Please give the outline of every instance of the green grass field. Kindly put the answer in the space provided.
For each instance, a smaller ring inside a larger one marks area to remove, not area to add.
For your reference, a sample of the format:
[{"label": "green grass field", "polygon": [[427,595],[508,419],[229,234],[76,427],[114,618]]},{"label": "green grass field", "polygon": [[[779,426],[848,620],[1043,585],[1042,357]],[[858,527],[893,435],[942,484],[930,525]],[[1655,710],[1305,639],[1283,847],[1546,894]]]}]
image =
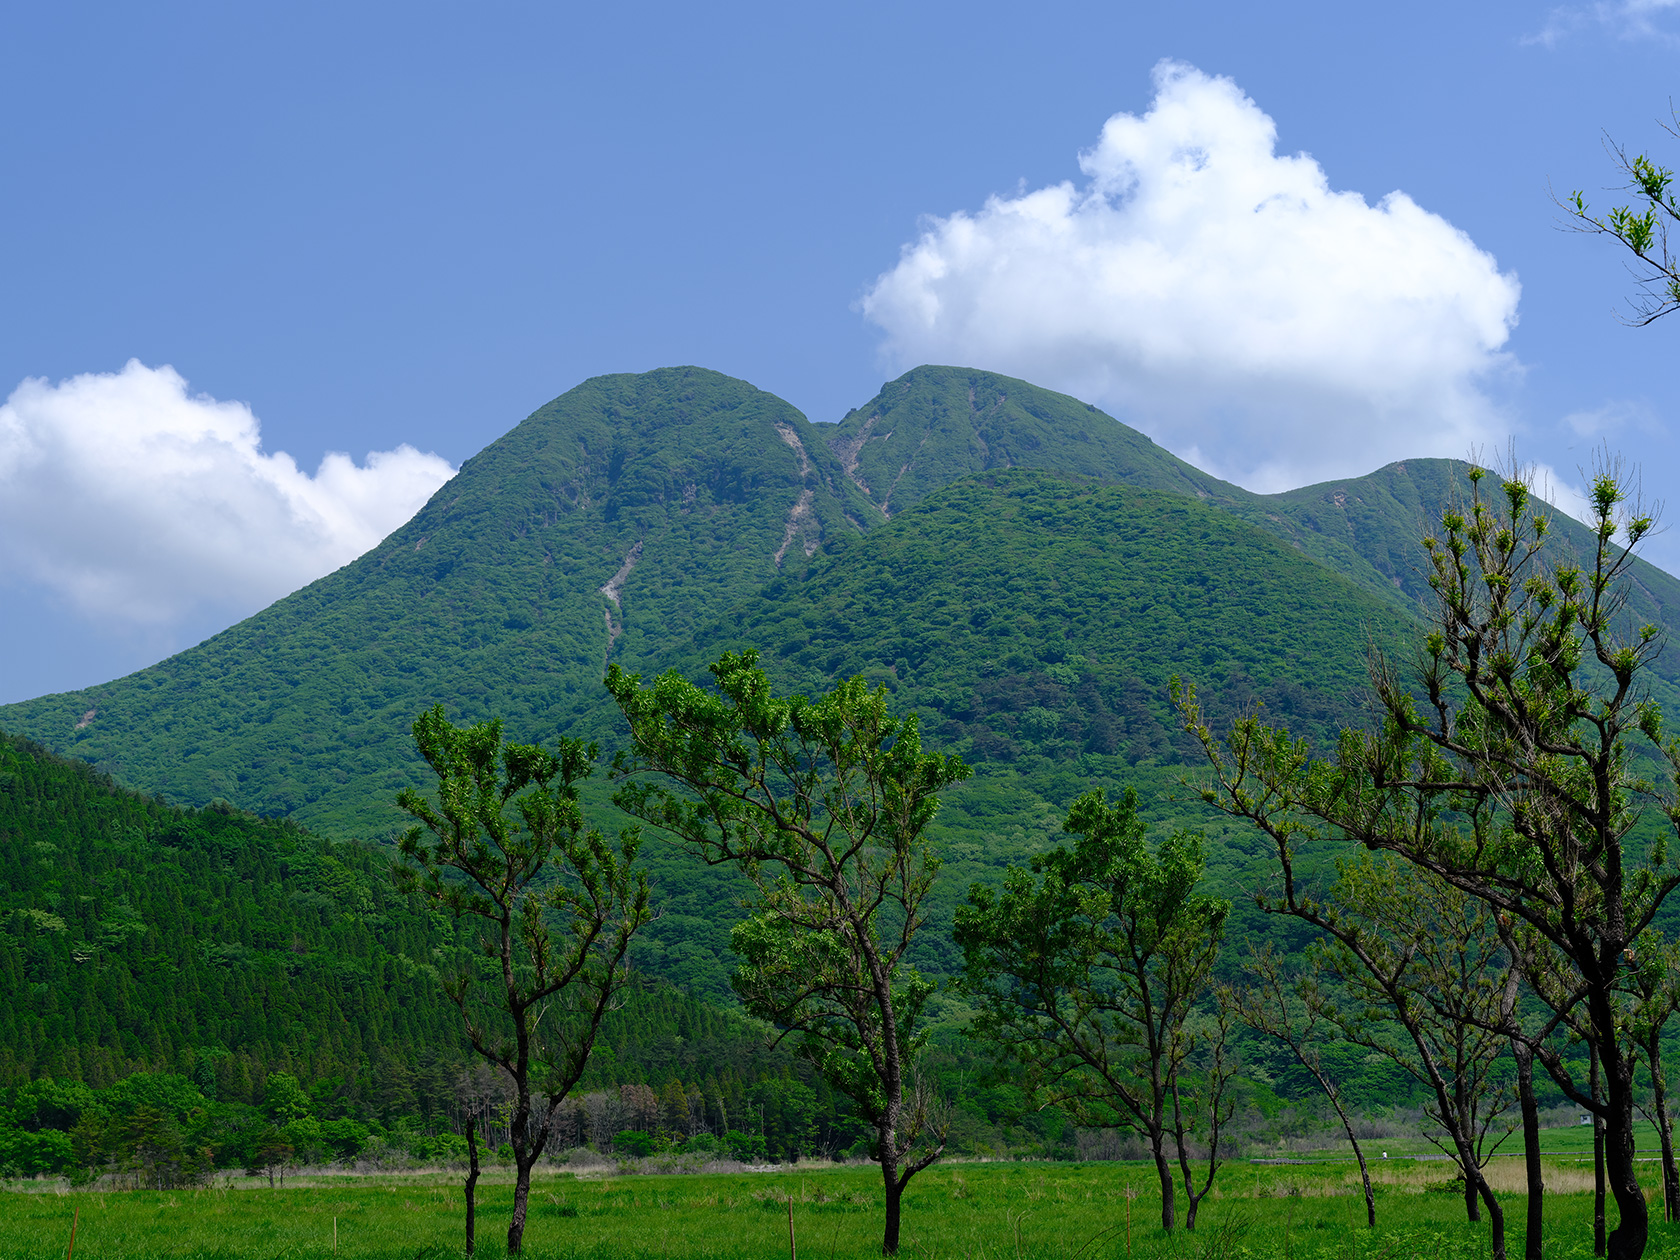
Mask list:
[{"label": "green grass field", "polygon": [[[903,1256],[1015,1260],[1112,1260],[1116,1257],[1280,1257],[1284,1260],[1468,1260],[1487,1256],[1487,1228],[1465,1224],[1461,1198],[1446,1187],[1445,1163],[1391,1158],[1377,1166],[1379,1229],[1367,1231],[1352,1162],[1226,1166],[1193,1234],[1162,1235],[1152,1169],[1145,1164],[953,1163],[940,1165],[916,1178],[906,1198]],[[73,1215],[79,1212],[75,1255],[89,1259],[330,1257],[337,1252],[350,1260],[391,1260],[460,1255],[462,1190],[453,1174],[408,1176],[318,1178],[278,1189],[241,1177],[189,1191],[59,1193],[28,1187],[0,1196],[0,1260],[42,1260],[66,1255]],[[847,1260],[879,1254],[882,1194],[872,1168],[854,1167],[711,1175],[582,1177],[550,1172],[534,1184],[525,1253],[533,1259],[643,1257],[679,1260],[761,1260],[789,1254],[787,1202],[791,1195],[798,1253],[807,1260]],[[1591,1171],[1565,1159],[1548,1168],[1548,1258],[1591,1256]],[[479,1256],[502,1256],[512,1188],[504,1179],[480,1187]],[[1511,1253],[1521,1255],[1522,1163],[1501,1159],[1492,1174],[1507,1210]],[[1648,1256],[1680,1256],[1680,1228],[1657,1224]]]},{"label": "green grass field", "polygon": [[[1540,1144],[1543,1155],[1563,1159],[1574,1157],[1591,1160],[1593,1149],[1593,1131],[1591,1126],[1544,1127],[1540,1131]],[[1440,1148],[1421,1135],[1361,1139],[1368,1159],[1378,1159],[1385,1149],[1392,1157],[1440,1154]],[[1352,1158],[1347,1142],[1334,1133],[1326,1132],[1319,1140],[1292,1142],[1290,1149],[1306,1154],[1320,1151],[1340,1157]],[[1635,1123],[1635,1143],[1639,1155],[1655,1157],[1660,1147],[1656,1127],[1645,1120]],[[1511,1133],[1498,1148],[1498,1154],[1520,1156],[1522,1149],[1521,1131]],[[1252,1151],[1256,1156],[1264,1157],[1264,1152]]]}]

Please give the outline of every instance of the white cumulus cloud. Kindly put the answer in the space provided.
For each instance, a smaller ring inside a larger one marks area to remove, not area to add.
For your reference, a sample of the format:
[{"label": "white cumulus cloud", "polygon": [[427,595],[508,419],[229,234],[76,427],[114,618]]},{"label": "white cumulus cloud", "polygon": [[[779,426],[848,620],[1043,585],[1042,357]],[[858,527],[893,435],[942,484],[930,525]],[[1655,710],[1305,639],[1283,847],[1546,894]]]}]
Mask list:
[{"label": "white cumulus cloud", "polygon": [[189,393],[186,381],[171,367],[150,368],[132,359],[120,373],[81,375],[54,385],[43,379],[24,380],[0,409],[0,578],[45,585],[90,618],[122,627],[165,627],[208,612],[242,616],[351,561],[413,515],[454,470],[444,459],[406,446],[369,454],[362,466],[340,452],[328,454],[310,476],[287,453],[263,451],[258,421],[246,405]]},{"label": "white cumulus cloud", "polygon": [[1502,349],[1515,320],[1520,286],[1464,233],[1396,191],[1372,205],[1356,192],[1337,191],[1311,156],[1277,154],[1275,123],[1234,84],[1178,62],[1162,62],[1155,70],[1156,97],[1146,115],[1114,115],[1079,164],[1087,179],[990,199],[981,210],[934,219],[866,293],[860,309],[885,332],[884,353],[894,367],[936,361],[1001,371],[1105,405],[1193,462],[1261,491],[1366,471],[1392,459],[1425,455],[1457,456],[1503,436],[1507,426],[1483,390],[1487,376],[1513,367]]}]

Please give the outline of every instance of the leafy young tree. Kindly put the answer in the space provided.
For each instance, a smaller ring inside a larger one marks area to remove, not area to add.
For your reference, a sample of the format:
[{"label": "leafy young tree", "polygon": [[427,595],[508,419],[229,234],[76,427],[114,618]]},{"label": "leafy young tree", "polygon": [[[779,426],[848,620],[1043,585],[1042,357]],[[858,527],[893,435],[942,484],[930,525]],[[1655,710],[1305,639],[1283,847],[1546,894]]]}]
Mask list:
[{"label": "leafy young tree", "polygon": [[597,748],[575,739],[561,738],[557,754],[532,745],[503,744],[499,719],[457,729],[437,705],[414,722],[415,744],[438,778],[435,803],[410,788],[399,793],[398,804],[419,822],[402,837],[398,879],[462,922],[477,923],[471,944],[478,949],[443,983],[462,1015],[472,1049],[507,1075],[514,1094],[509,1138],[517,1171],[507,1247],[519,1252],[526,1220],[531,1169],[548,1143],[556,1110],[583,1074],[604,1016],[614,1006],[625,980],[630,939],[652,918],[646,874],[635,866],[640,836],[632,829],[610,845],[597,830],[586,830],[578,803],[579,785],[591,771]]},{"label": "leafy young tree", "polygon": [[627,781],[616,798],[623,809],[671,832],[709,863],[737,865],[758,889],[752,915],[734,929],[731,941],[742,962],[732,981],[746,1008],[780,1028],[870,1123],[887,1196],[883,1251],[893,1255],[898,1248],[902,1197],[908,1181],[943,1152],[945,1126],[916,1062],[929,1034],[918,1023],[932,986],[905,959],[926,917],[924,903],[940,864],[926,835],[942,789],[969,776],[960,758],[923,753],[915,716],[891,718],[885,692],[852,678],[817,699],[775,697],[754,652],[726,653],[711,669],[717,691],[702,689],[671,671],[644,688],[639,677],[612,665],[606,683],[630,725],[632,748],[614,761],[617,775],[656,774],[679,789],[649,780]]},{"label": "leafy young tree", "polygon": [[277,1124],[282,1126],[311,1114],[312,1106],[310,1098],[293,1075],[286,1073],[269,1073],[265,1081],[263,1107],[269,1118]]},{"label": "leafy young tree", "polygon": [[[1635,258],[1634,271],[1641,293],[1632,301],[1633,317],[1626,322],[1642,327],[1680,308],[1680,258],[1670,251],[1668,235],[1671,224],[1680,223],[1680,203],[1673,190],[1673,172],[1642,153],[1631,157],[1621,145],[1606,141],[1615,165],[1629,180],[1624,188],[1634,196],[1632,203],[1613,207],[1606,215],[1593,214],[1583,192],[1577,189],[1560,203],[1577,231],[1610,237],[1621,243]],[[1674,125],[1663,125],[1672,137],[1680,140],[1680,115]]]},{"label": "leafy young tree", "polygon": [[1268,941],[1253,950],[1243,967],[1244,983],[1236,986],[1224,986],[1226,1005],[1251,1029],[1280,1041],[1314,1080],[1337,1114],[1360,1168],[1369,1227],[1375,1229],[1376,1218],[1374,1195],[1367,1163],[1337,1082],[1324,1065],[1321,1050],[1325,1040],[1339,1031],[1329,1014],[1334,1008],[1323,983],[1323,956],[1314,957],[1302,974],[1289,976],[1285,961]]},{"label": "leafy young tree", "polygon": [[[1197,1006],[1209,993],[1209,978],[1220,949],[1229,903],[1196,891],[1204,866],[1199,836],[1178,831],[1151,853],[1132,789],[1112,806],[1100,789],[1076,800],[1063,828],[1080,839],[1032,858],[1029,869],[1010,868],[1001,892],[976,884],[957,913],[955,939],[964,951],[964,986],[980,1008],[975,1028],[1025,1069],[1030,1087],[1086,1125],[1130,1128],[1149,1141],[1161,1189],[1163,1229],[1173,1229],[1177,1210],[1169,1138],[1176,1147],[1185,1184],[1187,1228],[1194,1229],[1197,1207],[1211,1187],[1218,1164],[1220,1134],[1234,1107],[1224,1011],[1198,1025]],[[1199,1132],[1209,1149],[1206,1179],[1197,1191],[1186,1142]]]},{"label": "leafy young tree", "polygon": [[[1416,700],[1393,664],[1377,655],[1370,672],[1382,720],[1376,731],[1344,731],[1334,760],[1314,760],[1284,732],[1252,720],[1239,723],[1222,749],[1190,709],[1185,712],[1214,765],[1220,805],[1268,830],[1286,860],[1299,842],[1339,836],[1398,856],[1524,928],[1538,944],[1527,969],[1531,989],[1588,1042],[1604,1073],[1602,1098],[1573,1078],[1552,1037],[1524,1033],[1525,1043],[1566,1095],[1605,1122],[1608,1176],[1621,1218],[1607,1245],[1618,1260],[1644,1253],[1649,1213],[1635,1175],[1633,1118],[1638,1054],[1622,1023],[1623,990],[1634,947],[1679,881],[1666,849],[1680,815],[1675,796],[1680,744],[1664,737],[1661,711],[1645,692],[1643,676],[1660,644],[1656,628],[1623,625],[1632,547],[1652,529],[1652,517],[1627,506],[1623,480],[1611,466],[1593,479],[1594,555],[1582,561],[1544,552],[1550,525],[1520,475],[1503,480],[1498,505],[1483,498],[1484,469],[1471,469],[1472,501],[1444,514],[1440,536],[1425,539],[1437,607],[1416,668],[1423,699]],[[1664,820],[1654,841],[1633,841],[1639,798],[1655,799]],[[1660,792],[1636,773],[1631,746],[1637,740],[1664,773]],[[1291,865],[1285,861],[1285,896],[1291,896]],[[1532,983],[1546,973],[1560,977],[1556,984]]]}]

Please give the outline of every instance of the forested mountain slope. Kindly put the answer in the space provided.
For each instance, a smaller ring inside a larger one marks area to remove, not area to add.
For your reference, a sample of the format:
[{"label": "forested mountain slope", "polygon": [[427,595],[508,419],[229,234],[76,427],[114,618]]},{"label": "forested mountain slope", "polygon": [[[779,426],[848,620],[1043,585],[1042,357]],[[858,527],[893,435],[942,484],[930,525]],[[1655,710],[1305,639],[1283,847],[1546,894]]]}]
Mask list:
[{"label": "forested mountain slope", "polygon": [[213,1095],[249,1097],[271,1070],[312,1078],[363,1076],[384,1057],[412,1064],[427,1052],[454,1051],[460,1042],[457,1015],[428,967],[441,927],[392,889],[384,861],[368,846],[326,841],[286,821],[265,821],[227,809],[182,810],[116,787],[81,763],[57,759],[20,740],[0,737],[0,1036],[0,1086],[44,1075],[101,1086],[142,1068],[198,1068]]},{"label": "forested mountain slope", "polygon": [[[972,369],[924,365],[885,385],[875,399],[848,414],[826,437],[854,486],[874,504],[878,515],[897,513],[960,476],[997,469],[1030,468],[1083,474],[1105,480],[1193,495],[1279,537],[1410,615],[1429,594],[1422,538],[1438,528],[1442,510],[1451,503],[1467,501],[1471,490],[1464,461],[1422,458],[1395,463],[1364,476],[1321,483],[1274,495],[1258,495],[1205,473],[1089,405],[1016,379]],[[1680,632],[1680,580],[1638,560],[1629,615]],[[1590,556],[1594,541],[1587,528],[1558,512],[1553,518],[1558,541],[1578,554]],[[1680,681],[1680,654],[1672,654],[1658,669],[1671,683]]]},{"label": "forested mountain slope", "polygon": [[[767,672],[782,689],[813,691],[836,677],[859,675],[890,688],[900,709],[916,709],[928,744],[961,754],[980,771],[973,781],[949,792],[935,827],[947,857],[918,965],[946,975],[959,967],[946,935],[953,906],[974,880],[989,882],[1058,838],[1067,803],[1090,786],[1139,787],[1156,815],[1186,813],[1203,824],[1200,804],[1172,800],[1198,754],[1177,728],[1166,692],[1174,673],[1199,684],[1216,719],[1257,704],[1322,745],[1362,710],[1367,645],[1393,647],[1409,625],[1403,616],[1279,540],[1192,497],[1018,469],[965,478],[928,496],[861,537],[833,539],[803,574],[781,577],[735,607],[704,634],[682,669],[695,676],[723,650],[759,646]],[[671,865],[660,882],[686,942],[711,938],[723,958],[723,930],[703,923],[715,876]],[[1233,885],[1248,856],[1215,842],[1215,877]]]},{"label": "forested mountain slope", "polygon": [[695,670],[725,647],[760,646],[772,676],[805,691],[857,674],[884,683],[923,712],[925,734],[975,761],[1012,763],[1035,755],[1066,764],[1083,756],[1114,757],[1124,764],[1175,759],[1176,727],[1167,699],[1167,680],[1176,673],[1203,682],[1240,707],[1256,699],[1309,734],[1328,737],[1361,703],[1367,642],[1392,643],[1406,620],[1383,602],[1261,530],[1186,495],[1018,469],[976,475],[942,488],[863,536],[834,538],[804,571],[769,582],[702,634],[686,667]]},{"label": "forested mountain slope", "polygon": [[[513,739],[550,741],[562,731],[616,742],[621,728],[599,681],[609,655],[648,675],[675,666],[696,677],[724,647],[760,646],[779,685],[812,690],[860,672],[921,713],[930,743],[961,752],[980,772],[950,796],[937,828],[951,861],[937,908],[940,927],[964,887],[1053,840],[1070,799],[1090,784],[1138,784],[1154,818],[1213,826],[1212,875],[1234,891],[1257,859],[1176,789],[1184,769],[1165,683],[1174,672],[1196,680],[1216,716],[1256,703],[1317,740],[1361,714],[1366,645],[1407,636],[1421,586],[1419,536],[1461,483],[1462,465],[1419,460],[1356,479],[1264,498],[1206,476],[1090,406],[1004,377],[954,368],[918,368],[837,426],[815,426],[781,400],[717,373],[681,368],[591,380],[546,406],[468,462],[414,519],[369,554],[194,649],[109,684],[0,709],[0,726],[42,741],[144,790],[196,807],[216,801],[300,822],[338,838],[387,839],[405,820],[393,803],[399,787],[429,784],[408,734],[415,713],[440,701],[458,721],[501,715]],[[667,912],[637,948],[642,965],[712,996],[725,996],[738,891],[727,876],[656,842],[644,848]],[[1638,611],[1673,618],[1680,584],[1641,566]],[[616,827],[601,774],[586,797],[600,822]],[[947,942],[936,929],[919,963],[948,972]]]},{"label": "forested mountain slope", "polygon": [[[406,728],[417,710],[440,700],[462,717],[502,714],[520,739],[609,721],[598,682],[608,654],[649,672],[691,658],[696,633],[769,581],[800,572],[818,548],[878,527],[953,480],[990,470],[1028,467],[1191,497],[1272,534],[1408,616],[1425,588],[1418,539],[1463,482],[1461,464],[1414,460],[1361,478],[1260,497],[1206,475],[1084,403],[1015,380],[969,369],[923,367],[903,376],[837,426],[814,426],[789,405],[740,381],[691,367],[592,379],[549,404],[465,464],[416,518],[367,555],[214,638],[155,667],[97,687],[0,708],[0,726],[88,760],[121,780],[193,805],[223,798],[260,813],[288,816],[339,834],[383,835],[399,821],[389,802],[418,771]],[[1680,582],[1640,564],[1634,614],[1680,629]],[[1322,674],[1320,662],[1296,660],[1279,679]],[[1680,654],[1670,654],[1658,671],[1680,678]],[[1591,542],[1580,527],[1560,522],[1579,548]],[[1167,566],[1152,567],[1159,582],[1175,580]]]},{"label": "forested mountain slope", "polygon": [[883,386],[876,398],[849,413],[824,436],[852,484],[870,500],[878,519],[910,508],[923,497],[964,476],[1001,469],[1025,468],[1059,472],[1202,497],[1242,495],[1242,490],[1200,471],[1089,404],[1015,379],[973,369],[922,366]]},{"label": "forested mountain slope", "polygon": [[[270,1072],[298,1078],[318,1119],[356,1121],[388,1128],[387,1138],[431,1158],[440,1151],[424,1137],[458,1124],[460,1072],[468,1056],[459,1016],[432,967],[457,930],[448,919],[393,888],[387,851],[363,843],[327,841],[289,822],[259,819],[224,807],[186,811],[120,788],[82,763],[60,759],[18,738],[0,738],[0,1172],[7,1176],[70,1167],[69,1129],[97,1100],[77,1085],[103,1090],[136,1073],[176,1073],[145,1088],[184,1105],[179,1124],[216,1148],[217,1164],[239,1166],[269,1118],[249,1110],[262,1104]],[[844,1124],[845,1110],[813,1071],[740,1015],[641,976],[605,1022],[584,1090],[638,1086],[641,1098],[685,1097],[742,1127],[749,1107],[777,1154],[808,1148],[811,1126]],[[19,1130],[59,1132],[53,1160],[18,1160]],[[23,1088],[50,1077],[56,1089]],[[856,1138],[828,1132],[825,1143]]]},{"label": "forested mountain slope", "polygon": [[661,661],[690,640],[695,627],[805,555],[868,508],[800,414],[779,399],[716,373],[687,368],[590,380],[536,413],[464,465],[415,518],[366,555],[195,648],[113,683],[0,709],[0,726],[93,762],[119,780],[191,805],[221,797],[258,813],[288,816],[336,834],[383,835],[401,819],[392,805],[397,788],[419,780],[408,727],[417,711],[439,701],[464,718],[501,714],[517,738],[548,738],[600,709],[606,653]]}]

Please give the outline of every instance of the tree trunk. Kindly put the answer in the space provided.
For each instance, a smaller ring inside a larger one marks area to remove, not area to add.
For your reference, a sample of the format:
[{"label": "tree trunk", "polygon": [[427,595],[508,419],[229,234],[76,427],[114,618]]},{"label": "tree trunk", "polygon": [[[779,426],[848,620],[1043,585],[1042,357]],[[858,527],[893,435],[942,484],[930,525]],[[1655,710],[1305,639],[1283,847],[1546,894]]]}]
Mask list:
[{"label": "tree trunk", "polygon": [[1455,1133],[1453,1137],[1465,1183],[1467,1219],[1472,1223],[1480,1223],[1480,1205],[1486,1205],[1490,1227],[1492,1260],[1505,1260],[1504,1216],[1502,1208],[1477,1163],[1474,1147],[1468,1138]]},{"label": "tree trunk", "polygon": [[1336,1111],[1359,1165],[1365,1198],[1369,1228],[1375,1229],[1376,1219],[1373,1190],[1366,1160],[1359,1142],[1354,1133],[1350,1118],[1342,1104],[1338,1093],[1329,1079],[1297,1050],[1297,1059],[1312,1073],[1320,1087]]},{"label": "tree trunk", "polygon": [[897,1174],[896,1160],[891,1155],[890,1139],[883,1136],[881,1140],[881,1165],[885,1190],[885,1217],[882,1249],[883,1255],[890,1256],[897,1254],[899,1243],[903,1185]]},{"label": "tree trunk", "polygon": [[890,1180],[887,1185],[885,1223],[882,1253],[888,1256],[896,1255],[899,1243],[902,1189],[895,1180]]},{"label": "tree trunk", "polygon": [[1647,1049],[1652,1075],[1654,1099],[1662,1162],[1665,1220],[1672,1222],[1680,1218],[1680,1174],[1677,1174],[1672,1135],[1672,1123],[1667,1104],[1665,1080],[1661,1063],[1660,1032],[1660,1028],[1653,1030]]},{"label": "tree trunk", "polygon": [[1357,1141],[1352,1138],[1350,1126],[1350,1138],[1360,1168],[1369,1228],[1375,1230],[1376,1218],[1373,1189],[1365,1157]]},{"label": "tree trunk", "polygon": [[1600,1063],[1596,1042],[1589,1042],[1589,1084],[1590,1096],[1595,1106],[1592,1119],[1594,1141],[1595,1185],[1594,1218],[1594,1256],[1603,1257],[1606,1253],[1605,1209],[1606,1181],[1604,1131],[1603,1120],[1597,1106],[1603,1102],[1600,1075]]},{"label": "tree trunk", "polygon": [[1152,1147],[1162,1194],[1162,1207],[1161,1212],[1162,1228],[1170,1234],[1176,1222],[1175,1194],[1172,1170],[1164,1148],[1164,1133],[1155,1132],[1150,1134]]},{"label": "tree trunk", "polygon": [[1490,1248],[1491,1260],[1506,1260],[1505,1224],[1502,1207],[1478,1167],[1474,1175],[1477,1190],[1487,1208],[1490,1227]]},{"label": "tree trunk", "polygon": [[1522,1122],[1527,1189],[1525,1247],[1525,1260],[1542,1260],[1543,1224],[1543,1169],[1541,1165],[1538,1109],[1533,1087],[1533,1055],[1531,1050],[1521,1042],[1513,1040],[1512,1047],[1517,1066],[1519,1102]]},{"label": "tree trunk", "polygon": [[523,1233],[526,1223],[531,1172],[537,1157],[536,1153],[516,1153],[516,1179],[513,1212],[508,1231],[508,1254],[518,1254],[521,1250]]},{"label": "tree trunk", "polygon": [[1615,1198],[1619,1216],[1617,1228],[1609,1234],[1607,1254],[1613,1260],[1636,1260],[1643,1255],[1648,1241],[1649,1210],[1638,1183],[1635,1159],[1633,1070],[1634,1059],[1612,1044],[1610,1058],[1605,1064],[1608,1112],[1602,1144],[1610,1189]]},{"label": "tree trunk", "polygon": [[1193,1174],[1184,1140],[1181,1122],[1175,1134],[1181,1169],[1183,1173],[1186,1189],[1185,1230],[1193,1234],[1200,1200],[1195,1191]]},{"label": "tree trunk", "polygon": [[475,1248],[475,1205],[476,1185],[479,1178],[480,1170],[475,1120],[469,1116],[467,1126],[470,1167],[465,1183],[464,1195],[465,1207],[465,1251],[468,1256],[473,1256]]}]

